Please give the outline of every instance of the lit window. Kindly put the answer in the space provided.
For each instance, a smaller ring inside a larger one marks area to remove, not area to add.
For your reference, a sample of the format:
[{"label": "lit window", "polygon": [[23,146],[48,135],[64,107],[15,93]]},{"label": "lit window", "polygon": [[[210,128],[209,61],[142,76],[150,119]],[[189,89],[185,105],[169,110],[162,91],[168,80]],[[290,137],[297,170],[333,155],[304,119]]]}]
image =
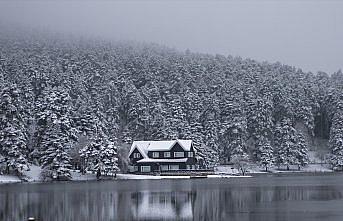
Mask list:
[{"label": "lit window", "polygon": [[141,172],[150,172],[151,170],[150,166],[141,166]]},{"label": "lit window", "polygon": [[170,156],[170,152],[164,152],[164,158],[169,158]]},{"label": "lit window", "polygon": [[170,170],[179,170],[179,165],[169,165]]},{"label": "lit window", "polygon": [[159,158],[159,152],[153,152],[153,158]]},{"label": "lit window", "polygon": [[141,157],[140,153],[134,153],[134,158],[140,158]]},{"label": "lit window", "polygon": [[164,171],[168,171],[169,169],[168,165],[161,165],[161,170]]},{"label": "lit window", "polygon": [[194,156],[193,152],[188,152],[188,157],[193,157]]},{"label": "lit window", "polygon": [[184,152],[174,152],[174,157],[184,157]]}]

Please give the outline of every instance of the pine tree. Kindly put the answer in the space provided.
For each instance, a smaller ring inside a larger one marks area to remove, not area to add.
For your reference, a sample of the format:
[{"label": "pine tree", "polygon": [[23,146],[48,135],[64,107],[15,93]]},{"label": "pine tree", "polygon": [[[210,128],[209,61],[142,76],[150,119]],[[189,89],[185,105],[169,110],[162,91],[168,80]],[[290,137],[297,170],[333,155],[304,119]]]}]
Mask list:
[{"label": "pine tree", "polygon": [[102,148],[100,151],[102,166],[102,173],[108,176],[112,176],[116,174],[119,171],[118,162],[117,148],[114,144],[114,142],[109,141],[106,145],[102,146]]},{"label": "pine tree", "polygon": [[204,123],[205,123],[203,131],[204,143],[205,144],[207,148],[206,153],[205,162],[207,162],[207,167],[212,168],[218,165],[219,163],[219,158],[218,137],[218,132],[217,125],[216,123],[213,115],[210,115]]},{"label": "pine tree", "polygon": [[63,123],[60,122],[56,121],[49,123],[49,128],[44,135],[42,140],[41,147],[43,151],[42,153],[41,162],[43,169],[42,173],[43,179],[48,179],[67,180],[71,179],[71,175],[70,171],[71,167],[71,159],[68,153],[71,145],[70,141],[67,135],[63,129]]},{"label": "pine tree", "polygon": [[298,149],[297,142],[297,136],[296,131],[293,127],[290,120],[286,118],[281,121],[281,122],[277,124],[275,131],[275,145],[276,149],[275,153],[276,159],[276,164],[279,166],[286,166],[288,171],[291,165],[298,164],[297,154],[298,152],[297,147]]},{"label": "pine tree", "polygon": [[28,169],[27,154],[28,156],[27,139],[25,126],[22,115],[21,103],[19,98],[20,94],[15,85],[11,85],[2,89],[0,96],[0,161],[0,165],[3,165],[5,168],[5,173],[9,173],[11,169],[20,176],[24,169]]},{"label": "pine tree", "polygon": [[98,137],[94,138],[92,138],[88,144],[83,148],[80,151],[80,155],[84,162],[84,170],[87,171],[93,172],[93,173],[97,171],[99,167],[100,159],[100,153],[102,146],[102,142],[100,138]]},{"label": "pine tree", "polygon": [[243,154],[247,154],[246,137],[247,139],[247,125],[246,116],[245,112],[240,103],[237,97],[226,100],[221,113],[222,117],[222,121],[220,133],[221,135],[221,139],[225,141],[224,145],[225,145],[223,154],[227,160],[230,160],[234,155],[243,156]]},{"label": "pine tree", "polygon": [[308,148],[307,142],[305,140],[302,134],[298,133],[297,134],[297,162],[299,170],[300,170],[300,168],[305,166],[309,163]]},{"label": "pine tree", "polygon": [[38,99],[37,104],[36,117],[37,121],[36,140],[36,144],[40,152],[45,150],[42,146],[42,138],[45,136],[50,136],[48,133],[51,125],[56,123],[60,124],[60,128],[67,137],[68,142],[76,141],[78,132],[73,117],[71,102],[71,98],[65,88],[57,88],[46,88],[41,97]]},{"label": "pine tree", "polygon": [[260,165],[264,167],[267,172],[269,167],[270,168],[273,165],[275,160],[274,155],[273,149],[268,138],[264,137],[259,137],[257,144],[257,149],[256,147],[257,155],[257,161]]},{"label": "pine tree", "polygon": [[85,167],[86,171],[92,172],[94,173],[100,170],[101,174],[108,175],[115,175],[119,169],[118,164],[117,147],[113,144],[115,143],[110,141],[105,137],[97,136],[90,141],[85,147],[80,150],[80,156],[84,159],[85,163]]},{"label": "pine tree", "polygon": [[331,156],[332,154],[330,161],[332,166],[334,170],[343,170],[343,101],[342,97],[337,101],[336,106],[336,111],[333,117],[330,132],[330,138],[329,142],[331,151]]}]

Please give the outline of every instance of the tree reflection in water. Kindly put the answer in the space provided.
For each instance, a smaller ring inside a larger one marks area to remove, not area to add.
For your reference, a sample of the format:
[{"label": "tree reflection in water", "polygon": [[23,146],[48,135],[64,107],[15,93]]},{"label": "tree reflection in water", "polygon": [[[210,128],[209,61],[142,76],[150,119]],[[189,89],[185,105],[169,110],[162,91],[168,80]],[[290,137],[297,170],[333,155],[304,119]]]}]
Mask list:
[{"label": "tree reflection in water", "polygon": [[143,189],[141,183],[135,181],[123,182],[66,183],[44,184],[28,184],[0,185],[0,221],[25,220],[30,216],[35,216],[38,220],[59,221],[92,221],[97,220],[101,221],[126,220],[194,220],[198,221],[213,220],[259,220],[263,221],[274,220],[322,220],[326,217],[331,217],[331,220],[343,220],[343,212],[341,208],[343,195],[342,178],[330,184],[304,185],[290,185],[283,183],[283,185],[263,185],[259,183],[252,185],[235,185],[222,181],[165,181],[161,183],[154,181],[145,181],[147,185]]}]

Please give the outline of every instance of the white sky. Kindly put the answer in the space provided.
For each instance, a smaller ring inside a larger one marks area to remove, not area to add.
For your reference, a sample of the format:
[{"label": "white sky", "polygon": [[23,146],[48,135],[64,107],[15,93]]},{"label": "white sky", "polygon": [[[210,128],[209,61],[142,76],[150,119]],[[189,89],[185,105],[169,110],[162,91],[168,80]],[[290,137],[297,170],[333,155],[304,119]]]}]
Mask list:
[{"label": "white sky", "polygon": [[238,55],[244,58],[253,58],[261,61],[266,60],[272,62],[279,61],[283,63],[299,67],[306,71],[316,72],[320,70],[332,73],[343,67],[343,0],[267,0],[231,0],[226,1],[216,0],[188,0],[180,1],[163,0],[147,1],[142,0],[114,1],[62,1],[0,1],[0,21],[7,23],[18,23],[26,25],[48,28],[58,32],[97,36],[115,39],[126,39],[161,43],[165,45],[183,50],[188,48],[192,51],[228,55]]}]

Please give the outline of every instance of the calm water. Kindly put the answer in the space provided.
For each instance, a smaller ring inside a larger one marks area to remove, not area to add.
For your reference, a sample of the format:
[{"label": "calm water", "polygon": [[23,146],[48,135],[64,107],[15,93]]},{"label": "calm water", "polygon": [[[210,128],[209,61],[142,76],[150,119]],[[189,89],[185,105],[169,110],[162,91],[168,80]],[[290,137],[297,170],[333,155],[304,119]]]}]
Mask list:
[{"label": "calm water", "polygon": [[219,220],[235,220],[243,221],[247,220],[262,221],[290,220],[295,221],[336,220],[343,221],[343,175],[337,173],[336,175],[310,176],[306,175],[288,176],[260,176],[255,178],[215,179],[171,180],[141,180],[119,181],[41,184],[22,184],[0,185],[0,221],[26,221],[28,216],[33,216],[43,221],[89,221],[136,220],[206,220],[210,221]]}]

